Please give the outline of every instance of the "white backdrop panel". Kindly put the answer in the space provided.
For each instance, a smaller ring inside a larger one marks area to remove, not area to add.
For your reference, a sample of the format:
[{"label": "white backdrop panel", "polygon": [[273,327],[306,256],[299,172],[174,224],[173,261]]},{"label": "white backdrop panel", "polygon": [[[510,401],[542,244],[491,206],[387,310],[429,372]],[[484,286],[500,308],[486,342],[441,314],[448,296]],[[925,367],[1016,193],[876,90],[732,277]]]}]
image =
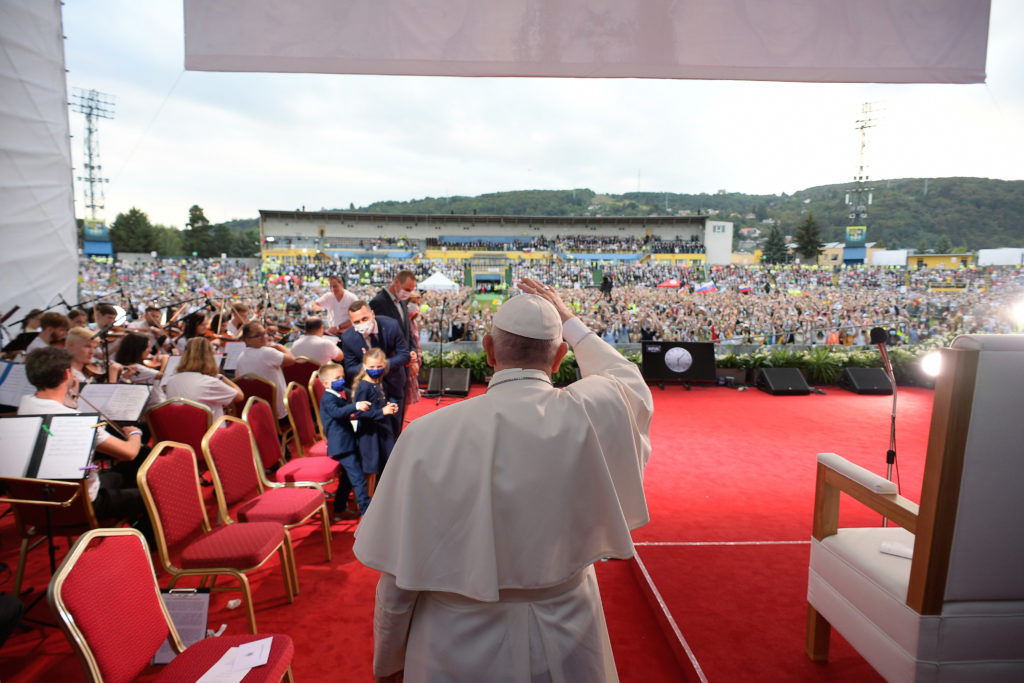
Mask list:
[{"label": "white backdrop panel", "polygon": [[965,83],[984,82],[990,0],[477,0],[184,0],[186,66],[187,70],[474,76],[632,77],[830,82]]},{"label": "white backdrop panel", "polygon": [[19,304],[22,308],[12,319],[19,319],[33,307],[45,307],[59,293],[71,302],[77,298],[77,247],[71,172],[70,141],[60,0],[0,0],[0,210],[0,312]]}]

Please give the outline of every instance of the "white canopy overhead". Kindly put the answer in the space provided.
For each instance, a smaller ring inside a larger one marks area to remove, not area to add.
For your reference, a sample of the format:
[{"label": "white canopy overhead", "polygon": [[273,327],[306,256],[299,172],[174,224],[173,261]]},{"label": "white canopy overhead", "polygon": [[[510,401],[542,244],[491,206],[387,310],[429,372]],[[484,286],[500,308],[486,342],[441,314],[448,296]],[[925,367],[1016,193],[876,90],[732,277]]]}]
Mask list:
[{"label": "white canopy overhead", "polygon": [[456,290],[460,287],[446,276],[439,272],[435,272],[426,279],[421,282],[417,283],[417,288],[421,290],[430,291],[449,291]]},{"label": "white canopy overhead", "polygon": [[7,313],[16,305],[21,307],[7,324],[22,318],[33,307],[43,308],[57,301],[60,294],[71,303],[77,301],[77,245],[73,198],[70,141],[60,0],[0,0],[0,208],[0,311]]},{"label": "white canopy overhead", "polygon": [[184,0],[186,68],[190,70],[463,76],[620,77],[833,82],[984,83],[990,0],[652,0],[293,0]]}]

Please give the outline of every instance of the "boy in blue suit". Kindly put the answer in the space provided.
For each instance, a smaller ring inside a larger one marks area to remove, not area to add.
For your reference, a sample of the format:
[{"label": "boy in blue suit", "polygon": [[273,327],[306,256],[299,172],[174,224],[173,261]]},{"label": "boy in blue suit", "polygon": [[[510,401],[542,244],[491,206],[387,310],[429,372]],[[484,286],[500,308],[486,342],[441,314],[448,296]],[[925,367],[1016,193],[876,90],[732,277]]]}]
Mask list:
[{"label": "boy in blue suit", "polygon": [[345,380],[343,367],[335,364],[325,364],[318,371],[319,378],[326,388],[320,404],[320,413],[328,445],[328,456],[340,462],[342,469],[334,502],[334,521],[349,518],[346,508],[349,492],[353,490],[361,515],[365,514],[370,503],[367,485],[358,451],[355,432],[351,422],[353,412],[369,410],[370,402],[348,403],[345,397]]}]

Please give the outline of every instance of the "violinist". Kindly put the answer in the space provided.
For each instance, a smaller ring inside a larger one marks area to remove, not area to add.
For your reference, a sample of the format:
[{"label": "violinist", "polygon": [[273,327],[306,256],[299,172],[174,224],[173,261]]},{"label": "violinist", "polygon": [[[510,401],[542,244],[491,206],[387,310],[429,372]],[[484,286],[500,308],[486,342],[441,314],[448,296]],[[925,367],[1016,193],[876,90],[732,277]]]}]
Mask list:
[{"label": "violinist", "polygon": [[87,327],[88,323],[88,315],[83,309],[73,309],[68,312],[67,316],[71,324],[70,324],[69,329],[72,327]]},{"label": "violinist", "polygon": [[[93,469],[89,470],[87,489],[98,519],[129,519],[137,529],[151,537],[152,533],[141,496],[135,485],[134,475],[142,448],[142,430],[130,429],[124,440],[98,428],[95,449],[96,453],[114,463],[113,467],[99,471]],[[71,355],[63,349],[47,347],[32,351],[26,358],[26,376],[37,392],[22,397],[18,410],[19,415],[75,414],[77,410],[66,406],[63,400],[66,395],[76,395],[78,384],[72,365]]]},{"label": "violinist", "polygon": [[123,338],[114,360],[123,367],[120,379],[124,382],[151,385],[152,389],[146,405],[146,409],[164,401],[164,393],[160,386],[160,382],[166,362],[167,357],[162,355],[150,362],[150,341],[145,335],[137,333],[130,333]]},{"label": "violinist", "polygon": [[106,369],[94,360],[97,341],[93,332],[87,328],[75,327],[68,331],[65,340],[65,347],[71,358],[71,368],[77,382],[81,384],[93,381],[105,382],[117,380],[121,367],[115,363],[111,363]]},{"label": "violinist", "polygon": [[205,338],[193,338],[187,344],[180,364],[167,383],[166,396],[173,398],[184,398],[209,406],[215,420],[223,415],[224,406],[246,400],[240,388],[221,374],[210,343]]},{"label": "violinist", "polygon": [[117,312],[113,305],[102,303],[95,306],[93,313],[94,322],[87,326],[91,329],[96,331],[101,330],[108,326],[113,325],[117,317]]},{"label": "violinist", "polygon": [[163,309],[153,306],[147,306],[142,319],[128,325],[129,329],[149,336],[151,353],[159,353],[169,349],[168,338],[168,332],[162,325]]},{"label": "violinist", "polygon": [[233,302],[231,305],[231,317],[227,324],[227,334],[234,338],[239,338],[242,327],[249,322],[251,316],[251,312],[249,308],[245,303],[239,302]]},{"label": "violinist", "polygon": [[40,319],[41,331],[26,348],[26,354],[38,348],[44,348],[48,346],[63,346],[67,333],[71,326],[70,321],[67,316],[57,312],[50,311],[42,315]]},{"label": "violinist", "polygon": [[[204,311],[200,310],[192,313],[184,318],[183,328],[183,332],[180,337],[176,340],[175,345],[179,352],[183,353],[188,340],[197,337],[207,338],[209,330],[208,320]],[[219,345],[219,340],[214,339],[210,342],[215,346]]]}]

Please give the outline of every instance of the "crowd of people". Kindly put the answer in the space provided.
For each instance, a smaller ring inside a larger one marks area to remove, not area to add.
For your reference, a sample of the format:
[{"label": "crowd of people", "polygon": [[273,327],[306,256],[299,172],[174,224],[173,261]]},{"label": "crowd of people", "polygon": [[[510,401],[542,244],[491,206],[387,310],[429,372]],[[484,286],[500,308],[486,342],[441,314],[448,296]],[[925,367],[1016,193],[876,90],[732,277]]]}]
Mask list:
[{"label": "crowd of people", "polygon": [[[530,277],[566,290],[567,303],[605,339],[619,345],[647,340],[712,341],[724,344],[862,344],[870,327],[881,325],[900,331],[900,341],[908,343],[959,332],[1011,332],[1018,324],[1010,310],[1024,291],[1024,274],[1018,269],[920,269],[856,266],[835,269],[814,267],[682,266],[665,262],[630,263],[610,262],[599,267],[614,288],[595,286],[594,265],[577,261],[523,260],[512,265],[512,280]],[[127,307],[162,306],[190,299],[189,307],[218,309],[241,300],[260,313],[265,306],[270,326],[287,342],[301,332],[295,323],[316,312],[314,301],[329,290],[328,278],[336,275],[354,297],[368,300],[401,271],[409,271],[418,283],[438,272],[459,286],[465,280],[461,260],[420,259],[414,262],[354,260],[299,264],[264,263],[262,268],[229,261],[195,260],[185,263],[159,262],[131,265],[83,260],[81,274],[83,300],[106,292]],[[449,291],[423,291],[418,320],[418,342],[478,342],[489,328],[494,307],[474,296],[479,289],[462,286]]]},{"label": "crowd of people", "polygon": [[669,240],[656,240],[650,237],[572,235],[549,238],[539,236],[529,239],[510,238],[499,240],[488,240],[472,239],[447,242],[441,239],[432,238],[427,240],[427,247],[448,247],[464,249],[495,251],[527,250],[548,251],[570,253],[705,253],[704,245],[698,238]]}]

